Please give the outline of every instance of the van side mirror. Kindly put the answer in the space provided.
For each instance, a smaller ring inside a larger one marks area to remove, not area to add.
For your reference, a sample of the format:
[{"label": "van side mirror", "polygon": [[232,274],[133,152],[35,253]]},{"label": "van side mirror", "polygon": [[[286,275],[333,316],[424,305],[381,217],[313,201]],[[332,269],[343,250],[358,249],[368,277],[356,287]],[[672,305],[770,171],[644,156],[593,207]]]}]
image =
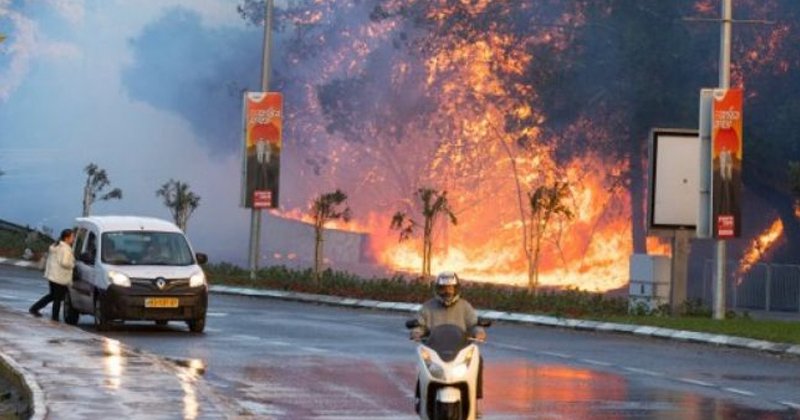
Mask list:
[{"label": "van side mirror", "polygon": [[207,255],[204,253],[196,253],[196,257],[197,263],[201,265],[207,263],[208,259]]}]

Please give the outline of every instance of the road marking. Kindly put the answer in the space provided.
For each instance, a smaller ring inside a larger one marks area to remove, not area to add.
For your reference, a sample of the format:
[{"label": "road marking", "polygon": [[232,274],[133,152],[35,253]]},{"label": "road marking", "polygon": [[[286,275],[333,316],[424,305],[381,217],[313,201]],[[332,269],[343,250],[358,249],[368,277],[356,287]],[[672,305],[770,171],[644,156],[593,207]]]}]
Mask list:
[{"label": "road marking", "polygon": [[11,300],[16,300],[20,299],[19,297],[14,295],[10,295],[0,294],[0,298]]},{"label": "road marking", "polygon": [[256,341],[261,340],[261,338],[256,336],[248,335],[244,335],[238,334],[240,335],[232,335],[231,338],[238,340],[243,340]]},{"label": "road marking", "polygon": [[298,347],[298,349],[309,352],[314,353],[327,353],[328,351],[329,350],[313,347],[304,346],[302,347]]},{"label": "road marking", "polygon": [[716,386],[714,384],[702,381],[689,378],[680,378],[677,380],[687,383],[701,386],[706,387],[712,387]]},{"label": "road marking", "polygon": [[755,393],[735,388],[723,388],[723,390],[733,393],[746,396],[755,396]]},{"label": "road marking", "polygon": [[223,317],[228,316],[228,313],[220,312],[209,312],[205,315],[209,317]]},{"label": "road marking", "polygon": [[524,347],[506,344],[502,344],[494,342],[493,343],[489,343],[489,345],[496,347],[518,351],[526,351],[529,349]]},{"label": "road marking", "polygon": [[780,403],[794,409],[799,410],[800,410],[800,403],[796,403],[789,401],[780,401]]},{"label": "road marking", "polygon": [[637,373],[646,375],[651,376],[663,376],[663,374],[658,372],[648,370],[644,369],[629,367],[623,367],[623,369],[633,373]]},{"label": "road marking", "polygon": [[607,362],[600,361],[591,359],[579,359],[579,361],[590,364],[595,365],[609,367],[607,366],[612,366],[612,364]]},{"label": "road marking", "polygon": [[570,359],[574,357],[568,354],[553,352],[544,351],[540,351],[539,353],[545,355],[561,358],[568,359]]}]

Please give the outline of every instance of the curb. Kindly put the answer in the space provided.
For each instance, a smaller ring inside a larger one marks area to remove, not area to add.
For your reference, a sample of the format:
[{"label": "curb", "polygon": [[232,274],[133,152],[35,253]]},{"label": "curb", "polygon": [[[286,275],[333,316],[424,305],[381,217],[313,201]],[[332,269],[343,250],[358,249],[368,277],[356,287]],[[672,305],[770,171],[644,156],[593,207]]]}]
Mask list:
[{"label": "curb", "polygon": [[33,375],[20,365],[11,357],[0,351],[0,369],[9,373],[13,382],[22,389],[25,396],[30,403],[31,415],[28,420],[43,420],[47,411],[44,397],[44,393]]},{"label": "curb", "polygon": [[[800,344],[779,343],[717,334],[670,329],[658,327],[564,318],[550,316],[488,310],[477,310],[479,316],[489,320],[532,325],[548,326],[578,330],[632,334],[637,336],[669,339],[687,342],[709,344],[795,356],[800,356]],[[213,293],[277,299],[309,303],[316,303],[357,308],[376,309],[410,313],[416,313],[422,305],[402,302],[389,302],[324,295],[264,289],[256,289],[215,285],[211,285],[209,289]]]},{"label": "curb", "polygon": [[5,258],[7,257],[0,257],[0,264],[9,265],[26,268],[40,268],[40,264],[36,262],[20,260]]}]

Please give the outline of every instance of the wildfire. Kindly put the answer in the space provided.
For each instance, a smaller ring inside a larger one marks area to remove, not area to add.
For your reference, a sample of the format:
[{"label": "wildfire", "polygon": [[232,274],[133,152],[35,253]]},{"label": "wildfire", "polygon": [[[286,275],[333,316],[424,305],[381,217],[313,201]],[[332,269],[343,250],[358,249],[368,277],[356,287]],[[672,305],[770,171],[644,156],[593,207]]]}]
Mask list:
[{"label": "wildfire", "polygon": [[739,274],[747,273],[752,267],[756,263],[777,244],[783,233],[784,227],[782,222],[779,217],[772,223],[770,227],[763,231],[759,236],[755,238],[744,253],[740,263]]},{"label": "wildfire", "polygon": [[[588,24],[582,4],[568,10],[548,10],[548,23],[521,35],[490,19],[480,18],[487,26],[479,31],[469,27],[469,19],[494,13],[504,18],[513,9],[488,0],[447,2],[383,2],[379,9],[362,2],[335,2],[318,0],[313,9],[292,16],[309,34],[290,48],[289,62],[299,63],[293,83],[302,83],[298,109],[286,119],[294,143],[287,144],[287,153],[303,153],[299,159],[287,160],[287,172],[301,175],[281,181],[305,195],[276,215],[313,223],[305,208],[309,196],[335,188],[346,190],[355,217],[351,222],[332,222],[325,227],[368,233],[373,254],[380,264],[396,270],[418,272],[421,266],[421,238],[400,242],[397,233],[389,230],[391,215],[398,210],[414,213],[413,191],[424,186],[446,191],[459,221],[454,227],[442,223],[435,228],[432,270],[456,270],[467,279],[523,285],[527,282],[528,266],[524,237],[528,211],[527,194],[545,182],[560,181],[569,183],[568,206],[575,217],[553,220],[542,242],[539,280],[542,285],[576,286],[588,290],[607,290],[623,286],[628,280],[628,259],[633,250],[631,215],[633,206],[626,181],[631,165],[624,156],[593,154],[583,142],[609,146],[619,141],[618,127],[626,127],[623,117],[610,111],[605,122],[588,117],[562,129],[559,139],[546,132],[547,112],[535,106],[539,87],[527,82],[525,72],[538,62],[528,46],[544,44],[557,52],[570,48],[570,31],[563,29]],[[782,25],[766,32],[751,49],[739,52],[749,60],[737,69],[738,73],[775,67],[788,32]],[[648,238],[646,247],[651,254],[670,254],[668,241]],[[694,12],[706,15],[717,14],[718,1],[698,0]],[[760,243],[752,259],[757,260],[776,239]],[[425,28],[403,22],[409,15],[433,27]],[[398,46],[425,45],[408,53]],[[426,39],[423,32],[430,29],[438,35]],[[456,20],[453,28],[453,16],[465,16],[464,24]],[[532,4],[528,8],[553,8]],[[450,36],[454,31],[469,36]]]}]

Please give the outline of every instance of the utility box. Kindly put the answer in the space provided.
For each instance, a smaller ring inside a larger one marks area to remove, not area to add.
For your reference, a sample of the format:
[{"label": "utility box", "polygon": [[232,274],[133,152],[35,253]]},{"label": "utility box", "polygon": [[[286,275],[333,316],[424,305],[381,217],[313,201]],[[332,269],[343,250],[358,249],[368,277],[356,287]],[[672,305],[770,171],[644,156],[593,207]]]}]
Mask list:
[{"label": "utility box", "polygon": [[662,305],[669,304],[671,289],[671,258],[667,256],[640,254],[633,254],[630,259],[629,309],[633,310],[641,307],[650,312]]}]

